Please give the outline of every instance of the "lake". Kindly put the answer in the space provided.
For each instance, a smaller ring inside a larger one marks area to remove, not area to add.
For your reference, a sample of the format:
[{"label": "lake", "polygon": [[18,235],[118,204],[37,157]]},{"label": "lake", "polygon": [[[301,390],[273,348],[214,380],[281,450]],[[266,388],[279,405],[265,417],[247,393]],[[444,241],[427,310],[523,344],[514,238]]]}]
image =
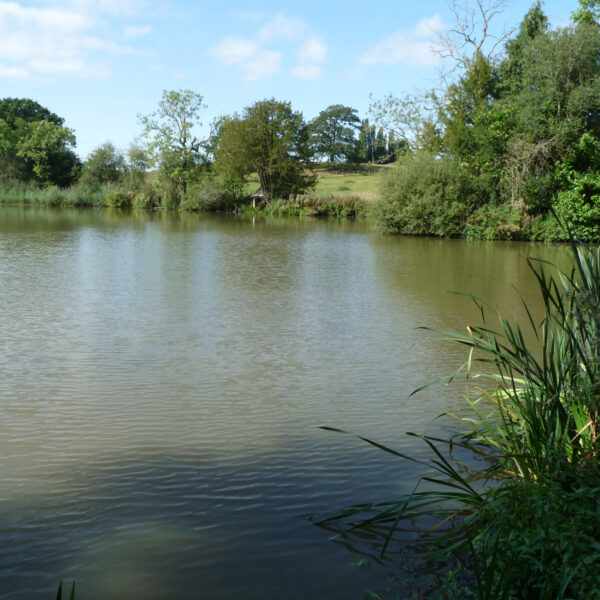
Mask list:
[{"label": "lake", "polygon": [[352,437],[321,430],[320,426],[340,427],[421,458],[429,456],[423,443],[404,434],[408,431],[436,433],[445,426],[436,416],[460,405],[465,385],[435,386],[409,398],[413,389],[455,370],[466,358],[465,348],[442,342],[419,326],[460,330],[478,320],[472,302],[448,290],[473,292],[508,314],[522,314],[519,297],[537,300],[535,283],[525,260],[532,256],[565,263],[569,250],[564,246],[397,237],[375,233],[363,223],[305,219],[265,221],[193,214],[11,208],[0,208],[0,592],[2,598],[54,598],[59,580],[77,580],[77,598],[128,598],[363,599],[368,590],[381,591],[393,567],[370,560],[360,563],[361,543],[312,524],[309,516],[334,513],[353,504],[393,498],[412,490],[420,473],[415,467]]}]

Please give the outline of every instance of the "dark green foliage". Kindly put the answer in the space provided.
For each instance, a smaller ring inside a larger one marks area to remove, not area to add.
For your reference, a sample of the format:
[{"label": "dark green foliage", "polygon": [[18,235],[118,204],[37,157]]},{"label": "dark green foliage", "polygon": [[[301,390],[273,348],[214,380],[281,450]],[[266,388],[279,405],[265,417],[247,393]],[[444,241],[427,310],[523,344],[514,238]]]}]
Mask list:
[{"label": "dark green foliage", "polygon": [[227,180],[243,183],[248,175],[255,171],[258,175],[261,187],[267,199],[286,198],[293,194],[302,193],[315,185],[316,177],[310,172],[312,153],[308,128],[300,112],[293,111],[290,103],[271,99],[257,102],[245,109],[243,115],[226,119],[220,135],[219,146],[215,151],[216,160],[215,169]]},{"label": "dark green foliage", "polygon": [[356,143],[355,132],[359,128],[360,120],[356,109],[338,104],[330,106],[324,110],[309,124],[309,128],[312,141],[316,153],[325,156],[331,163],[348,160],[354,151]]},{"label": "dark green foliage", "polygon": [[[477,116],[489,108],[496,92],[497,83],[490,63],[482,54],[478,54],[467,64],[465,73],[458,82],[449,86],[446,95],[446,100],[441,109],[441,121],[444,127],[443,144],[451,154],[461,159],[470,161],[476,157],[478,146],[477,141],[478,127],[475,127]],[[481,128],[485,124],[477,123]]]},{"label": "dark green foliage", "polygon": [[107,206],[115,208],[131,208],[133,204],[134,194],[131,192],[128,193],[118,189],[109,191],[106,197],[105,201]]},{"label": "dark green foliage", "polygon": [[572,173],[570,189],[559,192],[553,204],[555,212],[561,221],[569,224],[576,236],[583,240],[600,240],[600,175],[593,173]]},{"label": "dark green foliage", "polygon": [[392,131],[388,132],[387,146],[387,153],[385,163],[393,163],[398,159],[403,156],[409,151],[409,147],[407,141],[403,139],[397,138],[394,132]]},{"label": "dark green foliage", "polygon": [[373,204],[370,214],[377,226],[382,230],[390,232],[422,235],[463,236],[466,219],[473,206],[473,195],[467,174],[457,161],[450,158],[440,159],[429,153],[420,153],[415,156],[409,155],[403,158],[397,166],[386,174],[381,192],[381,198]]},{"label": "dark green foliage", "polygon": [[80,180],[82,184],[91,186],[109,183],[118,183],[123,177],[126,171],[126,166],[124,157],[122,153],[116,149],[112,143],[108,142],[91,151],[83,167]]},{"label": "dark green foliage", "polygon": [[69,186],[77,179],[81,163],[73,150],[75,143],[74,133],[63,125],[64,120],[32,100],[27,99],[5,98],[0,101],[0,181],[4,183],[9,181],[34,182],[43,185]]},{"label": "dark green foliage", "polygon": [[600,508],[598,479],[589,484],[581,479],[575,489],[570,489],[553,480],[502,486],[495,490],[474,517],[471,526],[477,530],[470,542],[464,568],[450,575],[445,586],[445,597],[480,600],[539,599],[558,600],[600,598],[598,586],[598,568],[600,564],[600,520],[598,516]]},{"label": "dark green foliage", "polygon": [[351,157],[353,161],[360,162],[374,162],[373,150],[374,142],[374,128],[369,123],[368,119],[361,120],[359,131],[359,135],[356,144],[355,151]]},{"label": "dark green foliage", "polygon": [[541,2],[538,0],[526,14],[520,25],[519,31],[515,38],[508,41],[506,45],[506,57],[500,65],[500,88],[502,96],[507,96],[520,92],[523,88],[523,70],[526,65],[525,52],[532,40],[546,32],[548,28],[548,17],[543,13]]},{"label": "dark green foliage", "polygon": [[[61,581],[58,588],[57,593],[56,600],[63,600],[63,598],[62,581]],[[69,600],[75,600],[75,583],[74,580],[71,587],[71,591],[69,595]]]},{"label": "dark green foliage", "polygon": [[31,99],[13,98],[4,98],[0,100],[0,119],[4,120],[11,128],[15,127],[18,120],[29,122],[51,122],[58,126],[65,124],[63,119]]},{"label": "dark green foliage", "polygon": [[[463,69],[437,103],[439,131],[435,128],[426,136],[442,164],[450,160],[457,164],[468,185],[462,198],[455,195],[455,179],[447,177],[449,188],[447,193],[436,191],[440,179],[434,176],[431,192],[407,177],[405,162],[399,169],[405,174],[398,174],[384,185],[381,202],[374,211],[378,225],[385,230],[407,233],[481,236],[490,239],[565,239],[565,234],[552,216],[552,209],[583,240],[600,240],[600,214],[598,180],[600,168],[600,28],[597,23],[598,2],[582,0],[573,26],[551,29],[540,2],[536,2],[526,14],[515,37],[507,42],[505,55],[500,61],[478,51],[461,59]],[[423,138],[422,119],[412,100],[389,99],[375,104],[379,120],[409,126]],[[376,136],[370,149],[370,160],[377,160],[379,143]],[[442,205],[446,214],[445,221],[440,222]]]},{"label": "dark green foliage", "polygon": [[375,136],[374,135],[373,150],[373,157],[375,162],[382,162],[387,155],[387,143],[386,136],[382,127],[379,127]]}]

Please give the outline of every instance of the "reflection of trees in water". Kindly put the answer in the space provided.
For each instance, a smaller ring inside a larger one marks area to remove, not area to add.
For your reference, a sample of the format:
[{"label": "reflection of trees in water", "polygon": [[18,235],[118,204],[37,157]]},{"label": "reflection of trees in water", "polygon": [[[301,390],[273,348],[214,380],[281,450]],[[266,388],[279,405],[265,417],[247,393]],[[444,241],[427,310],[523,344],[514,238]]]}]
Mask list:
[{"label": "reflection of trees in water", "polygon": [[419,324],[434,327],[462,327],[465,323],[464,318],[477,315],[468,300],[448,293],[452,291],[471,293],[485,300],[509,316],[513,311],[527,318],[521,306],[520,297],[537,301],[539,296],[536,281],[527,263],[528,257],[535,257],[565,266],[569,263],[569,248],[563,245],[557,245],[511,242],[494,242],[379,235],[371,238],[376,258],[375,264],[376,284],[383,289],[383,293],[398,310],[407,310],[406,306],[415,307],[421,320]]}]

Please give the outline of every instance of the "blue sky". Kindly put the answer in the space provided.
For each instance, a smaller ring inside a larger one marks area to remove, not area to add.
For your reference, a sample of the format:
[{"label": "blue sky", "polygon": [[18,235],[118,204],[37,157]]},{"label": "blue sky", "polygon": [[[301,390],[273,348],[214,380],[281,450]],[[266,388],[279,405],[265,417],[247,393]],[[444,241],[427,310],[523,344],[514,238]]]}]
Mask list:
[{"label": "blue sky", "polygon": [[[370,93],[377,99],[389,93],[400,95],[439,85],[439,58],[430,50],[435,30],[443,32],[454,19],[445,0],[357,2],[298,1],[210,2],[143,0],[0,0],[0,97],[31,97],[66,119],[66,124],[76,131],[78,152],[84,158],[97,145],[109,140],[123,149],[141,132],[136,116],[154,111],[163,89],[189,88],[203,95],[207,106],[203,121],[206,129],[213,117],[238,111],[260,99],[273,97],[288,101],[309,120],[330,104],[340,103],[355,107],[366,117]],[[543,6],[553,26],[564,25],[577,5],[577,0],[547,0]],[[532,3],[513,0],[494,21],[496,29],[517,24]]]}]

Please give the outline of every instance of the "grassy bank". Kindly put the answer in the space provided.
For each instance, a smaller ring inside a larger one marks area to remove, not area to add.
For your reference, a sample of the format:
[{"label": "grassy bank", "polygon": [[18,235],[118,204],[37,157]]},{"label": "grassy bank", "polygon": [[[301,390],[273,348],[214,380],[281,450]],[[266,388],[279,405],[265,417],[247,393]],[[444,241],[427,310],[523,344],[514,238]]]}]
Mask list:
[{"label": "grassy bank", "polygon": [[[511,202],[491,201],[481,204],[473,193],[472,182],[459,165],[424,155],[398,165],[365,165],[322,167],[317,170],[318,179],[315,188],[309,193],[286,199],[276,199],[253,210],[250,196],[259,188],[258,177],[250,178],[241,196],[231,196],[215,177],[211,176],[189,188],[184,199],[176,199],[159,195],[152,185],[152,173],[148,174],[145,182],[134,191],[114,185],[98,187],[75,186],[67,189],[44,189],[32,186],[0,187],[0,204],[32,205],[54,207],[103,207],[158,209],[179,209],[195,212],[241,212],[256,215],[300,216],[348,218],[367,217],[379,231],[398,234],[494,240],[565,241],[568,237],[551,212],[530,212],[523,201]],[[600,240],[600,223],[593,212],[569,209],[558,213],[563,220],[571,225],[580,239],[591,241]]]},{"label": "grassy bank", "polygon": [[[378,198],[384,174],[391,166],[363,164],[347,165],[323,166],[316,169],[317,181],[315,188],[308,195],[315,198],[336,198],[355,197],[368,202]],[[249,178],[248,182],[245,188],[245,193],[250,196],[259,189],[260,185],[257,175]]]},{"label": "grassy bank", "polygon": [[[572,243],[574,270],[565,273],[546,263],[529,260],[545,309],[541,319],[531,315],[526,326],[506,320],[499,314],[489,315],[485,303],[472,297],[481,315],[481,324],[469,326],[465,335],[441,332],[444,338],[469,348],[468,360],[453,376],[466,375],[467,391],[464,409],[454,415],[460,431],[448,441],[421,436],[431,451],[430,469],[438,475],[426,477],[412,495],[390,502],[359,507],[350,512],[353,526],[386,525],[389,534],[381,549],[385,553],[397,527],[424,517],[434,517],[440,526],[429,531],[429,556],[444,557],[452,567],[426,597],[444,599],[511,600],[557,600],[599,598],[600,547],[600,251]],[[488,367],[483,373],[474,373],[478,363]],[[411,459],[391,449],[383,448],[402,459]],[[433,531],[442,532],[431,542]],[[525,339],[535,339],[533,346],[526,343]],[[464,461],[466,453],[473,460]]]},{"label": "grassy bank", "polygon": [[116,185],[107,185],[100,187],[75,186],[67,189],[45,189],[33,186],[0,187],[0,205],[22,205],[56,207],[108,207],[154,209],[158,208],[179,209],[195,212],[241,212],[256,215],[300,216],[350,218],[367,215],[369,203],[376,197],[376,190],[381,178],[381,167],[357,166],[351,172],[321,168],[316,189],[309,194],[299,195],[292,199],[276,199],[266,204],[261,204],[255,211],[251,206],[251,195],[259,186],[257,177],[251,178],[244,191],[245,195],[241,198],[230,198],[214,179],[210,178],[189,189],[186,197],[178,203],[168,198],[161,198],[151,185],[152,173],[141,189],[130,191]]}]

